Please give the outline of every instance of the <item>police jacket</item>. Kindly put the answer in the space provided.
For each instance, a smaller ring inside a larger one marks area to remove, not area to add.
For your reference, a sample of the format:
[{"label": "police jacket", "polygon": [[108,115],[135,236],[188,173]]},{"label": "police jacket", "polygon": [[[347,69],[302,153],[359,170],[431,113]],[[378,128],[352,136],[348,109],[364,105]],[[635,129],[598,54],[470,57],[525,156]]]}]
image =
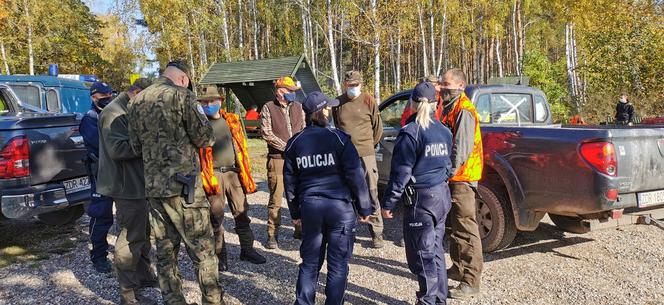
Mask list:
[{"label": "police jacket", "polygon": [[99,154],[99,145],[98,122],[98,117],[99,115],[95,106],[83,116],[79,128],[80,133],[83,138],[86,149],[88,154],[92,154],[97,158]]},{"label": "police jacket", "polygon": [[393,152],[390,177],[385,193],[382,208],[392,210],[400,198],[406,186],[410,183],[416,188],[428,188],[444,183],[453,175],[451,171],[452,135],[449,129],[434,119],[426,130],[414,121],[415,115],[412,115],[407,125],[403,127],[398,135]]},{"label": "police jacket", "polygon": [[370,215],[373,211],[370,202],[368,189],[359,155],[348,134],[340,130],[332,128],[326,128],[312,125],[307,127],[288,141],[285,152],[284,175],[284,180],[287,199],[292,219],[300,219],[299,205],[305,198],[318,196],[333,199],[353,201],[358,214],[364,216]]}]

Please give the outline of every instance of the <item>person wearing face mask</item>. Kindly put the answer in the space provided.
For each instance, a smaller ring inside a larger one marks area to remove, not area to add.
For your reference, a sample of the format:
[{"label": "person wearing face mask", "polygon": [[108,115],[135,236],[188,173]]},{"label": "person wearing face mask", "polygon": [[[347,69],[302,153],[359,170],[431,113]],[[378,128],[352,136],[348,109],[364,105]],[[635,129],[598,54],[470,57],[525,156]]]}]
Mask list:
[{"label": "person wearing face mask", "polygon": [[[440,94],[441,88],[440,79],[435,75],[431,74],[425,78],[421,80],[422,83],[426,82],[430,83],[434,87],[436,94],[436,104],[435,119],[440,120],[442,113],[443,108],[442,105],[442,100]],[[412,107],[412,103],[408,103],[405,107],[404,111],[401,117],[400,124],[402,127],[406,125],[408,120],[416,110]]]},{"label": "person wearing face mask", "polygon": [[91,109],[83,116],[79,128],[80,133],[83,138],[87,152],[86,165],[89,173],[89,177],[91,185],[91,198],[86,212],[90,217],[89,228],[90,240],[92,247],[90,254],[90,259],[95,270],[100,273],[110,273],[112,269],[111,263],[107,256],[108,252],[108,248],[107,235],[113,223],[113,199],[97,192],[97,174],[99,166],[99,142],[98,121],[99,115],[104,107],[110,103],[113,98],[112,94],[114,90],[109,85],[103,82],[94,82],[90,88],[90,94],[92,101]]},{"label": "person wearing face mask", "polygon": [[463,299],[479,294],[481,274],[483,266],[482,244],[476,219],[476,203],[475,196],[478,183],[482,176],[483,166],[483,150],[480,129],[480,119],[474,106],[464,92],[466,83],[463,71],[459,69],[451,69],[445,73],[441,81],[441,95],[444,105],[442,121],[453,133],[453,146],[451,155],[453,176],[448,180],[452,199],[452,205],[448,217],[451,229],[450,235],[450,255],[453,265],[447,270],[448,278],[460,282],[457,287],[450,289],[449,296],[456,299]]},{"label": "person wearing face mask", "polygon": [[289,209],[294,225],[302,226],[303,238],[300,253],[302,260],[299,269],[296,290],[296,305],[316,305],[315,298],[319,272],[326,257],[328,270],[325,291],[326,299],[325,304],[343,304],[349,269],[348,262],[352,256],[357,212],[361,222],[367,222],[372,210],[367,185],[365,180],[360,158],[348,134],[338,129],[329,127],[330,106],[338,105],[338,100],[332,100],[322,93],[317,91],[309,94],[302,104],[307,116],[307,127],[288,141],[285,155],[284,178]]},{"label": "person wearing face mask", "polygon": [[199,151],[211,147],[215,141],[212,127],[202,107],[196,100],[194,93],[187,88],[192,87],[190,68],[184,61],[178,60],[168,63],[161,75],[152,85],[144,90],[129,103],[129,141],[132,149],[143,157],[145,190],[149,205],[151,232],[155,239],[159,284],[164,304],[187,305],[182,289],[182,282],[178,265],[178,255],[180,244],[184,244],[195,271],[201,293],[202,304],[218,305],[225,304],[219,281],[218,260],[214,250],[214,237],[211,222],[211,208],[207,199],[201,174],[202,169]]},{"label": "person wearing face mask", "polygon": [[616,106],[616,112],[615,119],[618,124],[627,125],[633,125],[634,119],[634,107],[629,101],[626,93],[622,93],[619,101]]},{"label": "person wearing face mask", "polygon": [[372,96],[361,91],[362,85],[362,74],[358,71],[350,71],[345,74],[344,83],[346,93],[336,98],[341,102],[339,106],[333,108],[333,116],[336,127],[349,134],[362,160],[362,165],[365,172],[365,178],[370,191],[371,200],[374,211],[369,220],[369,227],[374,249],[384,247],[383,232],[383,221],[381,215],[377,189],[378,175],[375,152],[374,148],[380,140],[383,131],[383,127],[378,107]]},{"label": "person wearing face mask", "polygon": [[213,171],[219,185],[219,193],[214,195],[208,194],[208,200],[211,205],[212,216],[211,220],[215,236],[215,251],[219,260],[219,270],[224,271],[228,270],[227,255],[227,250],[225,246],[223,221],[225,204],[228,199],[230,209],[235,221],[235,229],[240,242],[240,260],[248,261],[254,264],[265,264],[267,260],[254,249],[254,235],[250,227],[251,220],[248,215],[248,203],[245,194],[256,192],[256,186],[251,176],[246,140],[240,120],[238,115],[221,110],[223,98],[219,93],[217,86],[208,86],[198,100],[211,123],[215,137],[215,143],[212,147]]},{"label": "person wearing face mask", "polygon": [[[305,116],[301,103],[296,103],[296,91],[300,89],[299,82],[288,76],[284,76],[275,81],[275,100],[267,103],[261,108],[261,123],[260,132],[263,139],[267,142],[268,150],[267,170],[268,174],[268,185],[270,192],[270,197],[268,205],[268,238],[265,247],[269,249],[276,249],[278,245],[278,239],[284,190],[283,174],[284,156],[287,141],[295,134],[304,129],[305,125]],[[295,226],[294,238],[301,239],[301,230],[300,226]]]}]

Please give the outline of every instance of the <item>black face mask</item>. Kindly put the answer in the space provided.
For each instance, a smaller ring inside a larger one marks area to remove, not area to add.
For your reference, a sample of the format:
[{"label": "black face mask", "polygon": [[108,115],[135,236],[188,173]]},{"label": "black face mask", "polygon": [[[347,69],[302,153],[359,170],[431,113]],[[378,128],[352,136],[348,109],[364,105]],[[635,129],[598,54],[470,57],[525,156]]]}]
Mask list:
[{"label": "black face mask", "polygon": [[111,96],[107,97],[105,97],[98,100],[97,102],[97,106],[102,109],[108,105],[113,99],[113,97]]},{"label": "black face mask", "polygon": [[441,97],[444,102],[446,104],[456,99],[464,91],[461,89],[448,89],[442,88],[440,92]]}]

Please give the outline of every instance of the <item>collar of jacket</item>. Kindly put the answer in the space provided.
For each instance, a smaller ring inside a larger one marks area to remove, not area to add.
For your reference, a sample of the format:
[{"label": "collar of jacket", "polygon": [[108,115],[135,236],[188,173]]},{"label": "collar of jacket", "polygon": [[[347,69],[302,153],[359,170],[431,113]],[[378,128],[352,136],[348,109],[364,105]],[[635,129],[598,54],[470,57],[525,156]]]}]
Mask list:
[{"label": "collar of jacket", "polygon": [[175,86],[174,82],[168,78],[164,76],[160,76],[160,77],[156,79],[153,83],[154,84],[158,84],[156,83],[169,85],[171,86]]}]

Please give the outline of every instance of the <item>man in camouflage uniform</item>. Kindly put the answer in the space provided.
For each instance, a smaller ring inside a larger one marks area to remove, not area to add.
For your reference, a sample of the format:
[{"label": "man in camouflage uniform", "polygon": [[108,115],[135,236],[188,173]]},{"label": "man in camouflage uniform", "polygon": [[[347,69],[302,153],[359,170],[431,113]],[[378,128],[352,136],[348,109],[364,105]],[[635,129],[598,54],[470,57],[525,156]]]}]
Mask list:
[{"label": "man in camouflage uniform", "polygon": [[[210,207],[202,187],[198,154],[199,149],[214,144],[213,130],[201,107],[196,101],[194,94],[186,88],[191,86],[188,74],[189,67],[182,61],[175,61],[168,64],[162,75],[149,87],[137,95],[129,104],[129,132],[132,149],[142,154],[144,165],[146,195],[150,206],[150,225],[156,241],[157,270],[164,303],[170,305],[182,305],[187,304],[181,290],[182,286],[177,260],[180,244],[184,242],[189,256],[194,265],[202,294],[203,304],[223,304],[223,291],[219,285],[219,277],[217,269],[218,261],[214,251],[214,239],[210,219]],[[186,179],[195,181],[195,187],[187,187]],[[194,193],[193,200],[186,194]]]}]

